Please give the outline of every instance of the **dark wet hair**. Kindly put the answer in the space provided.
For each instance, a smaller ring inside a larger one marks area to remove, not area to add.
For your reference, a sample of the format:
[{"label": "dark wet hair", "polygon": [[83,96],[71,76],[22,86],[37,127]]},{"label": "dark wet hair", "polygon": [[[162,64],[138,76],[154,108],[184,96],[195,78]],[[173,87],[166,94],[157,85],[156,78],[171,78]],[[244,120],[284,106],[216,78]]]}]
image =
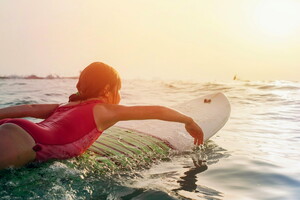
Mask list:
[{"label": "dark wet hair", "polygon": [[69,102],[80,101],[82,101],[91,98],[95,98],[99,97],[100,94],[105,92],[104,90],[106,85],[109,85],[111,90],[116,87],[116,86],[121,87],[121,80],[117,71],[113,68],[101,62],[95,62],[93,63],[92,63],[83,70],[80,75],[77,85],[76,85],[78,92],[69,96]]}]

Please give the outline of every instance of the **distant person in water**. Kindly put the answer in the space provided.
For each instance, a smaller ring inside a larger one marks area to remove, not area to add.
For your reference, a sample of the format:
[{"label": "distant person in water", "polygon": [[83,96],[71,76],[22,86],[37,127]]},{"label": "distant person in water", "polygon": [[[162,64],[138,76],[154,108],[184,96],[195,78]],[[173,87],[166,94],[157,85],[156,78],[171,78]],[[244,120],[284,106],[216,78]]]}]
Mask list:
[{"label": "distant person in water", "polygon": [[[189,117],[170,108],[159,106],[125,106],[119,105],[120,99],[121,80],[116,70],[106,64],[99,62],[95,62],[86,67],[81,73],[77,85],[77,93],[73,94],[69,97],[69,102],[64,104],[43,104],[21,105],[4,108],[0,109],[0,169],[11,167],[19,167],[33,161],[45,161],[51,159],[66,159],[80,155],[86,151],[101,134],[105,130],[119,121],[132,120],[156,119],[184,123],[187,131],[194,139],[194,143],[198,145],[203,143],[203,133],[200,127]],[[23,118],[25,117],[31,117],[45,119],[37,124]]]}]

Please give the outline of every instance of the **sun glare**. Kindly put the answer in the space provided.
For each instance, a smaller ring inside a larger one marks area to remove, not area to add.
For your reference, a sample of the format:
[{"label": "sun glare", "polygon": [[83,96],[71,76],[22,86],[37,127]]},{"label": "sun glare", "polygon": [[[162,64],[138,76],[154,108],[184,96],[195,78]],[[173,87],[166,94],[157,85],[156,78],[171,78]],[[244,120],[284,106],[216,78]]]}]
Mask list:
[{"label": "sun glare", "polygon": [[255,14],[256,20],[259,26],[259,29],[265,34],[269,36],[287,36],[292,34],[299,30],[300,24],[300,2],[291,0],[262,0],[257,6],[256,12]]}]

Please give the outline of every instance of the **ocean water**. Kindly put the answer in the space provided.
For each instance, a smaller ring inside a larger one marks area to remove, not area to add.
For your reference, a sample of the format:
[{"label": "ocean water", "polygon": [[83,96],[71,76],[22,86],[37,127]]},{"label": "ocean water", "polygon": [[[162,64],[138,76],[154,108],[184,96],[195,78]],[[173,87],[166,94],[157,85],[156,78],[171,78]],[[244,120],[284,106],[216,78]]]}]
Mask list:
[{"label": "ocean water", "polygon": [[[166,160],[157,161],[150,166],[144,167],[138,170],[128,171],[112,174],[99,174],[93,166],[94,161],[85,155],[64,161],[52,161],[40,164],[34,163],[19,169],[9,169],[0,171],[0,199],[108,199],[112,200],[141,199],[252,199],[300,199],[300,82],[280,81],[243,81],[209,82],[125,80],[121,90],[122,99],[121,103],[126,105],[155,104],[170,106],[207,94],[217,92],[224,92],[230,100],[232,109],[231,116],[225,127],[206,143],[202,153],[206,156],[206,164],[195,166],[192,159],[196,153],[192,151],[173,156]],[[76,80],[65,79],[57,80],[42,80],[0,79],[0,107],[23,104],[42,103],[60,103],[65,102],[70,94],[75,91]]]}]

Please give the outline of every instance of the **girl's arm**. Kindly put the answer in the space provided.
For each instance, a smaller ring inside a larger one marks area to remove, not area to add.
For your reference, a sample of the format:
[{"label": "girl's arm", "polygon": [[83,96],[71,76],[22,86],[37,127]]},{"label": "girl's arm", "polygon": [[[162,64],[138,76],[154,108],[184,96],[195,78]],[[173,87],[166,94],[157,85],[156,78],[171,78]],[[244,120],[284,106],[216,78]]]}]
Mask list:
[{"label": "girl's arm", "polygon": [[100,104],[95,107],[95,117],[98,126],[101,130],[105,130],[119,121],[134,120],[138,120],[155,119],[167,121],[183,123],[187,131],[194,139],[194,143],[198,145],[203,143],[203,134],[202,130],[193,120],[193,119],[175,110],[166,107],[160,106],[124,106],[112,104]]},{"label": "girl's arm", "polygon": [[3,108],[0,109],[0,119],[9,118],[16,118],[31,117],[44,119],[48,117],[59,105],[60,104],[31,104],[29,105],[22,105],[14,106]]}]

